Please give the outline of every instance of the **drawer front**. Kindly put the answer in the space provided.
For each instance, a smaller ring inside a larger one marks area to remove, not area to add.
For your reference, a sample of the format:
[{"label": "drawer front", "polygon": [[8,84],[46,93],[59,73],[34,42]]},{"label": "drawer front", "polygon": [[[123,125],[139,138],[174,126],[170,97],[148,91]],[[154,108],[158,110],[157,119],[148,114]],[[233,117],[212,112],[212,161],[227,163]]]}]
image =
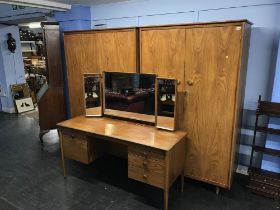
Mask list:
[{"label": "drawer front", "polygon": [[148,184],[154,186],[161,188],[164,188],[165,172],[166,167],[165,164],[165,158],[164,154],[159,151],[146,149],[135,147],[129,147],[128,150],[128,177]]},{"label": "drawer front", "polygon": [[136,146],[134,147],[129,147],[128,150],[129,153],[138,156],[148,159],[165,162],[165,156],[163,152],[156,150],[148,149],[140,147],[136,147]]},{"label": "drawer front", "polygon": [[129,165],[128,168],[128,177],[135,180],[151,185],[157,187],[164,189],[164,175],[162,174],[153,173],[145,170],[145,169]]},{"label": "drawer front", "polygon": [[128,154],[128,165],[131,166],[141,168],[146,171],[148,172],[155,173],[159,174],[164,175],[165,171],[165,162],[162,160],[157,160],[150,158],[139,156],[136,154],[129,151]]},{"label": "drawer front", "polygon": [[88,164],[90,163],[89,157],[90,151],[88,143],[88,140],[86,136],[80,135],[73,133],[62,133],[63,144],[63,148],[64,156],[70,159],[78,161],[83,163]]},{"label": "drawer front", "polygon": [[280,188],[280,180],[269,177],[264,176],[257,174],[251,173],[250,175],[250,179],[253,180],[260,182],[264,184],[270,185],[276,187]]}]

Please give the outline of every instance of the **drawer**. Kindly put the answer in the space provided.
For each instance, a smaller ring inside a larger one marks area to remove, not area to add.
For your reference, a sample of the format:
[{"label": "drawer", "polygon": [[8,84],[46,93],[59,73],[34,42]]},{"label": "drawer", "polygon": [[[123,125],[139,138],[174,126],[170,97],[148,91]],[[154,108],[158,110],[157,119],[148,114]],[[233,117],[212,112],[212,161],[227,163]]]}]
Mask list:
[{"label": "drawer", "polygon": [[157,150],[147,149],[140,147],[128,147],[128,177],[148,184],[154,186],[161,188],[164,188],[165,172],[166,168],[165,161],[165,156],[163,152]]},{"label": "drawer", "polygon": [[253,173],[250,173],[250,179],[253,180],[260,182],[264,184],[266,184],[276,187],[280,188],[280,180],[265,176]]},{"label": "drawer", "polygon": [[130,165],[128,167],[128,177],[135,180],[151,185],[157,187],[164,189],[164,174],[161,174],[148,171],[142,168],[137,167]]},{"label": "drawer", "polygon": [[64,156],[67,158],[81,162],[87,164],[91,163],[93,160],[93,154],[89,139],[85,136],[79,134],[73,133],[61,133],[61,134],[63,141],[63,148]]},{"label": "drawer", "polygon": [[149,172],[151,172],[163,175],[165,172],[165,164],[164,160],[160,160],[152,158],[147,157],[139,156],[136,154],[129,151],[128,154],[128,165],[131,166],[139,168],[141,168],[146,171]]},{"label": "drawer", "polygon": [[158,161],[165,162],[165,157],[164,152],[163,152],[156,150],[148,149],[140,147],[132,146],[134,147],[130,146],[132,147],[128,147],[128,153],[129,155],[133,155],[141,157],[146,159]]}]

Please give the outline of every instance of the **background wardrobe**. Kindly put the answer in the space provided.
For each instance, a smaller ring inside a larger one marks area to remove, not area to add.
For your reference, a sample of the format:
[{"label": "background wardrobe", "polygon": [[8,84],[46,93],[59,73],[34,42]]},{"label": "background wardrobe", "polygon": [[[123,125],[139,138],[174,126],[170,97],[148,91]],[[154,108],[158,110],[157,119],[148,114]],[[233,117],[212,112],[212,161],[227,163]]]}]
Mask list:
[{"label": "background wardrobe", "polygon": [[208,23],[121,29],[115,29],[66,32],[64,37],[67,66],[70,106],[72,117],[84,114],[82,88],[82,73],[99,73],[103,71],[112,71],[154,73],[161,77],[175,78],[179,80],[178,89],[178,110],[177,127],[186,130],[188,138],[186,152],[185,175],[192,178],[226,188],[231,187],[232,174],[235,170],[235,152],[240,130],[246,73],[249,40],[250,34],[250,23],[245,20],[231,21],[220,23]]},{"label": "background wardrobe", "polygon": [[47,85],[42,88],[38,94],[39,95],[38,100],[39,117],[40,133],[40,139],[43,144],[42,136],[48,131],[52,129],[56,129],[56,124],[66,119],[65,103],[64,98],[64,93],[63,82],[64,84],[62,61],[61,57],[60,36],[59,25],[56,23],[42,22],[43,36],[43,53],[46,59],[47,81]]}]

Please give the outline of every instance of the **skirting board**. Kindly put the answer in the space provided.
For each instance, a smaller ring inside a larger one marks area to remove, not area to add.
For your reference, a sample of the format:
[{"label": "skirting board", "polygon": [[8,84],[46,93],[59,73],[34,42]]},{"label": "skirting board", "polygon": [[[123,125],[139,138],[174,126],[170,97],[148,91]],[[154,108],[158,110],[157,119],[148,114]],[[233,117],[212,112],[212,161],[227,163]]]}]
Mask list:
[{"label": "skirting board", "polygon": [[2,112],[11,113],[16,113],[15,108],[14,107],[10,108],[12,107],[2,107]]}]

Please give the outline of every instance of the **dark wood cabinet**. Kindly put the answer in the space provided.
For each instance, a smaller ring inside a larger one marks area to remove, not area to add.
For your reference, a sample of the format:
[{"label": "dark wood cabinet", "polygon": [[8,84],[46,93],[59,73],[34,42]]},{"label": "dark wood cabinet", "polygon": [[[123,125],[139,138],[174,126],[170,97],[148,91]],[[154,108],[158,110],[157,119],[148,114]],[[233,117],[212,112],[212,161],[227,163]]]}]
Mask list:
[{"label": "dark wood cabinet", "polygon": [[43,24],[44,51],[46,59],[47,75],[47,85],[43,93],[38,102],[39,118],[40,131],[48,130],[56,128],[56,124],[66,119],[66,111],[64,93],[64,87],[63,70],[61,53],[60,40],[60,35],[59,26],[55,24]]}]

